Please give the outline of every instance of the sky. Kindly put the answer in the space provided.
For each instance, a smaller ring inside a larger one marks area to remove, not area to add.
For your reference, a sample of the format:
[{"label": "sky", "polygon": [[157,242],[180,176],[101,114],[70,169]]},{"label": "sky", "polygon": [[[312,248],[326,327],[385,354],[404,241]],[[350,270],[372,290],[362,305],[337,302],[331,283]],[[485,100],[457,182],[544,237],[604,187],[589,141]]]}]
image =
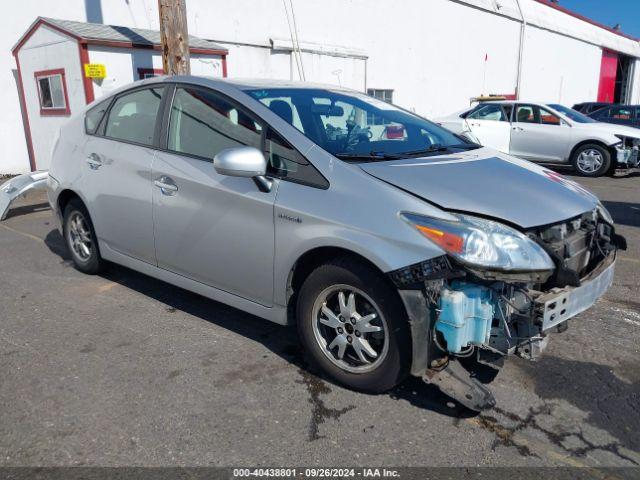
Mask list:
[{"label": "sky", "polygon": [[574,11],[605,25],[612,27],[619,22],[624,33],[640,38],[640,0],[560,0],[559,4],[564,7]]}]

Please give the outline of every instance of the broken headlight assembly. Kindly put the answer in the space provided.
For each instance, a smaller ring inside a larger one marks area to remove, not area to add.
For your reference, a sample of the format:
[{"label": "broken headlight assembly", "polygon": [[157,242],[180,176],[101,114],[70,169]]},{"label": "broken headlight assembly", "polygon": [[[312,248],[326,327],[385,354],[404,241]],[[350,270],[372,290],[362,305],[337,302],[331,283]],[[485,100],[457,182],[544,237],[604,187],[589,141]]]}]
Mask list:
[{"label": "broken headlight assembly", "polygon": [[468,215],[454,214],[459,221],[449,221],[408,213],[404,213],[400,216],[426,238],[445,250],[449,255],[462,263],[472,267],[491,270],[510,272],[549,271],[555,268],[553,261],[544,249],[534,241],[519,231],[500,223]]},{"label": "broken headlight assembly", "polygon": [[621,141],[614,145],[617,153],[617,159],[618,163],[630,168],[636,168],[640,167],[640,138],[629,137],[622,135],[615,135]]},{"label": "broken headlight assembly", "polygon": [[607,223],[611,225],[614,225],[614,221],[612,216],[608,210],[606,208],[601,202],[598,202],[597,209],[597,211],[601,218]]}]

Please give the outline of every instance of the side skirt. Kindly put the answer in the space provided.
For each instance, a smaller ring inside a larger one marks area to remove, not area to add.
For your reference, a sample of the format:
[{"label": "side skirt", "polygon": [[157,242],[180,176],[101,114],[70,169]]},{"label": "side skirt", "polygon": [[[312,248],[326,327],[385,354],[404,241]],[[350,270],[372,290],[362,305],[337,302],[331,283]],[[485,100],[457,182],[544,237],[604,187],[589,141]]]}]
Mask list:
[{"label": "side skirt", "polygon": [[246,312],[281,325],[287,325],[287,318],[286,307],[275,305],[271,308],[263,306],[232,294],[201,283],[128,256],[114,250],[104,243],[100,241],[100,252],[104,259],[123,266],[168,283]]}]

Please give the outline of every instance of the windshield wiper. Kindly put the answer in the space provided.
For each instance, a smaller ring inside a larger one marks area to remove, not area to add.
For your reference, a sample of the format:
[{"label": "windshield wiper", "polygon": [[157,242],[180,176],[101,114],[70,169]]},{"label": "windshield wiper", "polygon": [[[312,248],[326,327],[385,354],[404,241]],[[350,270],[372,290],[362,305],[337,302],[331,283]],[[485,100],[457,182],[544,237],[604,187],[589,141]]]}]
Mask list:
[{"label": "windshield wiper", "polygon": [[394,160],[401,159],[413,156],[426,155],[426,154],[449,151],[455,149],[470,150],[479,148],[481,146],[474,144],[458,144],[445,146],[441,144],[434,144],[427,148],[411,151],[395,153],[389,153],[381,151],[372,151],[368,153],[360,153],[342,152],[334,154],[337,157],[344,160],[362,160],[375,161]]},{"label": "windshield wiper", "polygon": [[379,151],[372,151],[368,153],[362,153],[340,152],[333,155],[344,160],[355,160],[364,159],[372,161],[379,160],[384,160],[397,159],[402,158],[402,155],[397,154],[393,154]]},{"label": "windshield wiper", "polygon": [[479,148],[479,146],[475,144],[461,144],[449,145],[445,146],[441,144],[434,144],[427,148],[413,151],[401,152],[395,155],[400,157],[411,156],[427,154],[437,152],[443,152],[453,150],[453,149],[470,150]]}]

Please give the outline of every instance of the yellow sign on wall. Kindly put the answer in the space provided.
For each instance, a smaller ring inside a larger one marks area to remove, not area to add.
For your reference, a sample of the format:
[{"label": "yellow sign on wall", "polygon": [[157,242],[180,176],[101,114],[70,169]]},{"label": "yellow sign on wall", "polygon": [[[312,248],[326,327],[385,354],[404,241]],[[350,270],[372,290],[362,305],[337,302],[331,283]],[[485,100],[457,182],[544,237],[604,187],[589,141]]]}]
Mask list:
[{"label": "yellow sign on wall", "polygon": [[106,66],[103,64],[84,64],[84,70],[86,78],[98,78],[96,79],[106,78],[107,74],[106,70]]}]

